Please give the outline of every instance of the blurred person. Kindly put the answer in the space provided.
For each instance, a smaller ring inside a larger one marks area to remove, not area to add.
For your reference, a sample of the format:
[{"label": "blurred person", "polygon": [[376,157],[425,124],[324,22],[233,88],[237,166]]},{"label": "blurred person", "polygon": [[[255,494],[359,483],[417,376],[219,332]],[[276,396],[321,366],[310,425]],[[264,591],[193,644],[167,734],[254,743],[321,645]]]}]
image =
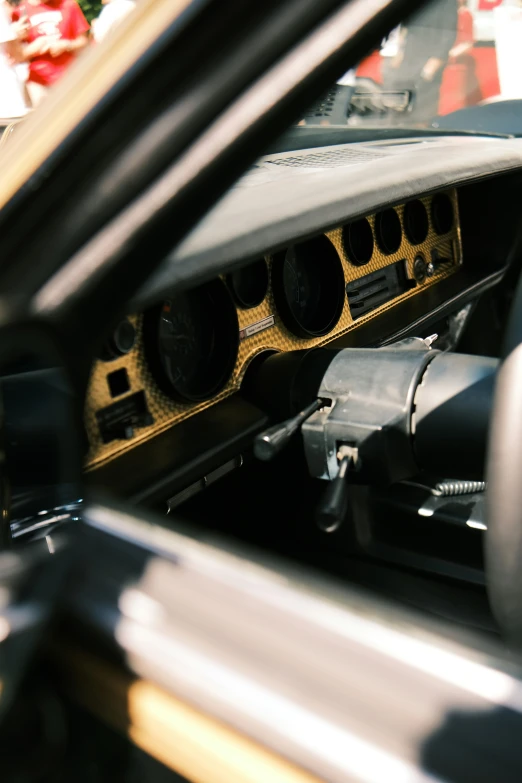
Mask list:
[{"label": "blurred person", "polygon": [[449,65],[460,67],[462,71],[461,99],[464,106],[473,106],[480,102],[483,97],[477,75],[476,61],[472,53],[473,46],[475,41],[473,15],[469,9],[467,0],[458,0],[458,20],[457,35],[454,45],[449,54]]},{"label": "blurred person", "polygon": [[0,4],[0,118],[14,118],[22,116],[27,113],[28,108],[23,93],[23,89],[13,65],[19,58],[20,53],[19,36],[16,27],[11,24],[10,9],[3,0]]},{"label": "blurred person", "polygon": [[76,0],[48,0],[44,3],[39,0],[26,0],[20,6],[20,13],[27,17],[28,27],[23,59],[29,62],[29,73],[27,87],[33,106],[37,106],[45,96],[48,90],[66,71],[74,61],[78,53],[88,45],[88,32],[90,27]]},{"label": "blurred person", "polygon": [[[7,5],[9,6],[12,24],[12,29],[16,31],[18,40],[21,41],[27,36],[28,24],[27,16],[22,15],[20,7],[24,0],[6,0]],[[19,51],[17,61],[12,60],[12,65],[17,75],[24,98],[25,103],[28,109],[32,106],[27,88],[27,83],[29,76],[29,66],[28,62],[20,62],[21,56]]]},{"label": "blurred person", "polygon": [[454,45],[450,52],[450,59],[457,59],[469,53],[474,43],[473,20],[473,16],[467,5],[467,0],[458,0],[458,16],[457,33]]},{"label": "blurred person", "polygon": [[100,14],[92,23],[92,30],[94,41],[97,43],[101,42],[111,30],[119,24],[128,14],[134,10],[136,4],[134,0],[102,0],[103,8]]},{"label": "blurred person", "polygon": [[425,124],[438,114],[439,97],[444,69],[457,36],[458,16],[457,0],[433,0],[402,24],[397,42],[397,54],[393,57],[387,58],[383,70],[383,80],[385,89],[394,90],[412,89],[413,95],[412,109],[410,116],[412,121]]}]

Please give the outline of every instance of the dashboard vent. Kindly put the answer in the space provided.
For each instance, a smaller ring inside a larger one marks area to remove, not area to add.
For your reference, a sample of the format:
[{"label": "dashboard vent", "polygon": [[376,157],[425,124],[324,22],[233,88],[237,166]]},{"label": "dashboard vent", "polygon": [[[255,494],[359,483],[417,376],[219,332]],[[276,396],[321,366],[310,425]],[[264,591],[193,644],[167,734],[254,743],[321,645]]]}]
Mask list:
[{"label": "dashboard vent", "polygon": [[353,165],[370,161],[379,158],[386,157],[388,153],[372,150],[346,148],[339,150],[330,150],[289,157],[283,157],[266,161],[265,164],[290,167],[321,168],[329,168],[341,166]]}]

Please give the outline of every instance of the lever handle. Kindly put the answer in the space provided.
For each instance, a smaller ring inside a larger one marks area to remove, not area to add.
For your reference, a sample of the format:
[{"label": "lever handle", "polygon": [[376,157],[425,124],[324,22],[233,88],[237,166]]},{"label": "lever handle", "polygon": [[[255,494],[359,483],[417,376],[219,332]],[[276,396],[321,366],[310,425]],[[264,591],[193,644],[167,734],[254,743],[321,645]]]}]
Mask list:
[{"label": "lever handle", "polygon": [[297,415],[279,424],[273,426],[257,436],[254,441],[254,453],[257,458],[263,461],[269,461],[275,457],[289,442],[307,418],[324,405],[323,399],[317,399]]},{"label": "lever handle", "polygon": [[325,532],[331,533],[335,531],[342,523],[346,514],[348,503],[348,487],[345,477],[353,458],[347,455],[341,460],[337,477],[330,481],[319,506],[316,513],[316,522],[319,528]]}]

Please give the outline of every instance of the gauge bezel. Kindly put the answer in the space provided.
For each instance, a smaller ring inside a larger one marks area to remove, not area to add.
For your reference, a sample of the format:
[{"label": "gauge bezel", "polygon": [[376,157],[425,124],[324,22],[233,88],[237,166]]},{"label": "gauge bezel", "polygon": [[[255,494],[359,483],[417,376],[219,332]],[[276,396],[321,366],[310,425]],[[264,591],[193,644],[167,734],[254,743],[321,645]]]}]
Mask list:
[{"label": "gauge bezel", "polygon": [[[298,243],[273,256],[271,275],[274,298],[278,312],[285,326],[296,336],[309,339],[327,335],[333,330],[341,318],[345,301],[345,281],[342,263],[334,246],[325,234],[312,239]],[[297,316],[288,300],[285,288],[284,275],[285,266],[291,253],[312,272],[323,277],[319,284],[323,287],[320,318],[316,318],[316,324],[306,323]],[[331,312],[325,314],[327,306]]]},{"label": "gauge bezel", "polygon": [[[151,372],[160,389],[171,398],[182,403],[200,403],[210,400],[221,392],[230,381],[237,361],[239,349],[239,326],[236,308],[225,283],[220,279],[215,279],[196,288],[164,296],[161,302],[144,313],[143,330],[145,356]],[[206,298],[205,307],[212,311],[214,330],[220,329],[219,342],[220,356],[211,356],[212,366],[208,362],[206,369],[202,367],[199,376],[199,388],[181,390],[172,380],[165,365],[160,341],[159,324],[165,301],[180,299],[181,297],[192,300],[194,296]],[[201,376],[209,375],[206,384],[201,382]]]}]

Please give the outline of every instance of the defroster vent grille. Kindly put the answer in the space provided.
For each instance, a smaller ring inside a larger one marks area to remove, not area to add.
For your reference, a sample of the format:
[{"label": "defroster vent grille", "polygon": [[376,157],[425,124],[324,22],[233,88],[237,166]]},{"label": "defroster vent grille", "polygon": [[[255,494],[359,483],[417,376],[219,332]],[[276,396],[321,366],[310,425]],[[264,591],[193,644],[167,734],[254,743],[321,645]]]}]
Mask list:
[{"label": "defroster vent grille", "polygon": [[354,149],[345,148],[340,150],[328,150],[300,155],[279,158],[265,161],[265,165],[274,165],[292,167],[319,168],[328,168],[352,165],[363,163],[379,158],[386,157],[389,153],[374,150]]}]

